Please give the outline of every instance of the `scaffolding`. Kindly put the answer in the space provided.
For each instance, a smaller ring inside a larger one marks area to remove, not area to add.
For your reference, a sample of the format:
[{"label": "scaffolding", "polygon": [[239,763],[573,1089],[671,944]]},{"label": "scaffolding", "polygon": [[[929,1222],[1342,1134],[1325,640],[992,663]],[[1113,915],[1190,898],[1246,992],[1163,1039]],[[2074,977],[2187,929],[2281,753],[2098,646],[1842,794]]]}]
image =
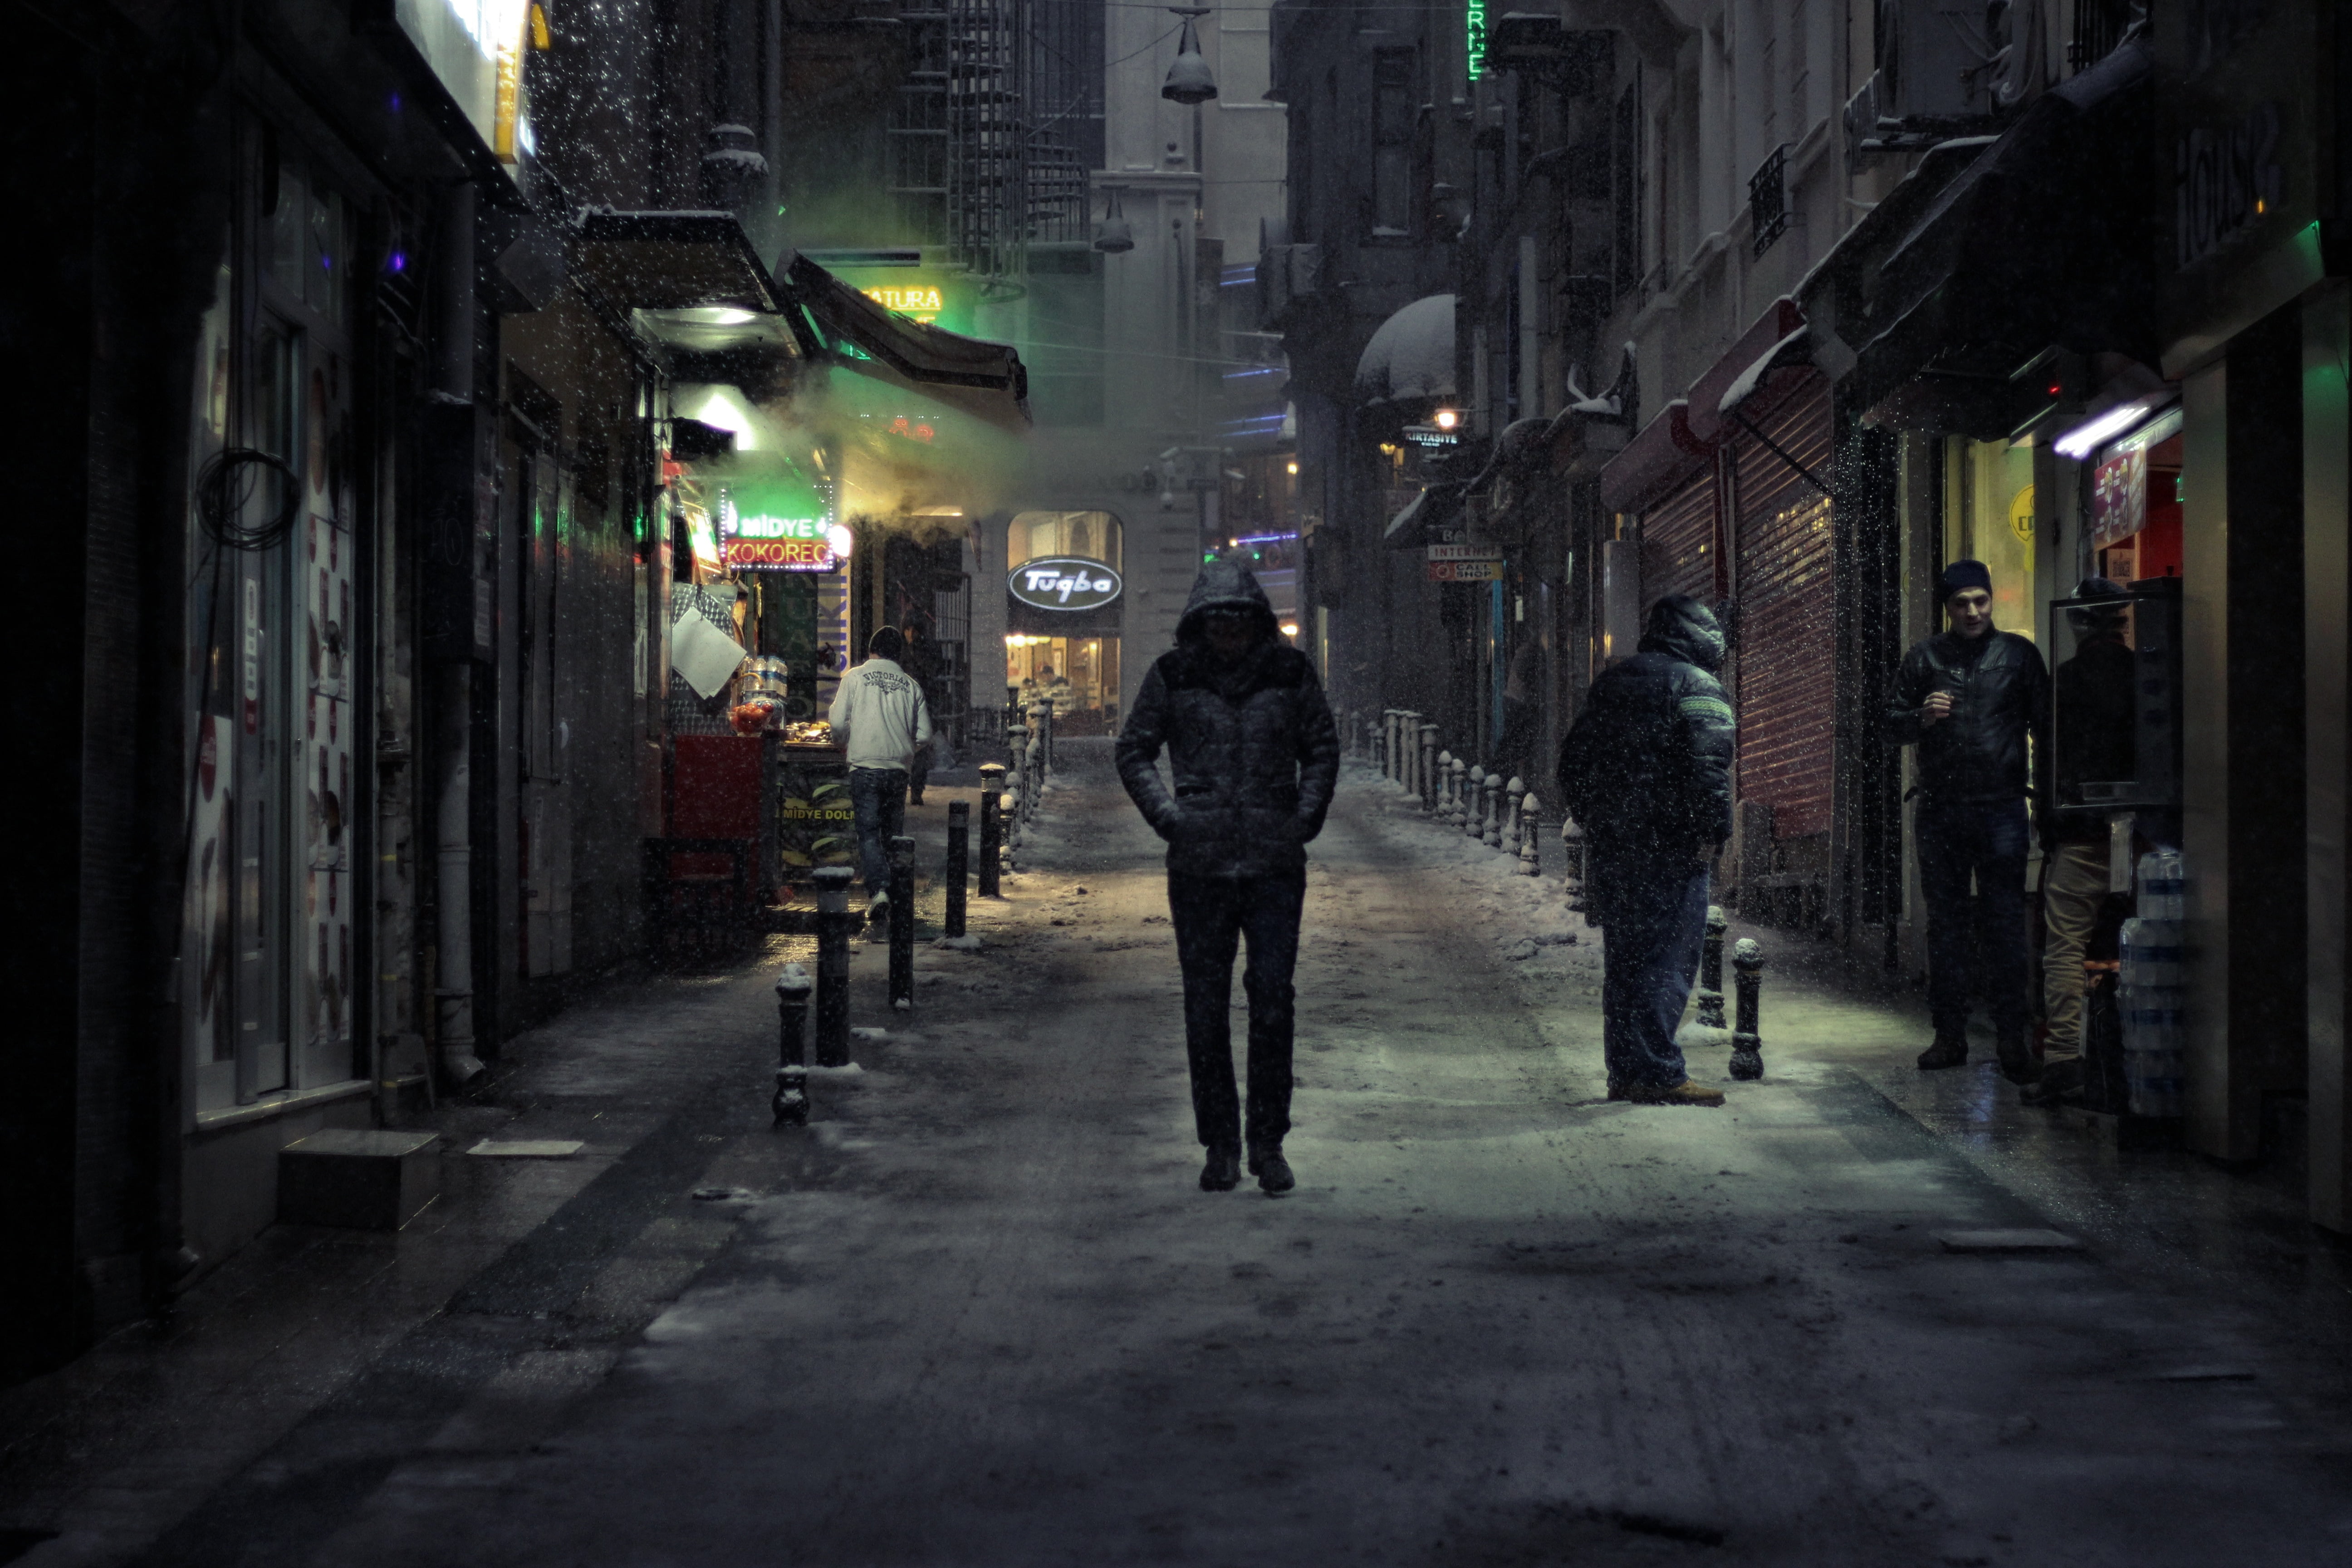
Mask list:
[{"label": "scaffolding", "polygon": [[1088,175],[1102,158],[1102,8],[1085,0],[914,0],[897,18],[907,32],[908,67],[891,117],[888,190],[901,232],[914,244],[944,247],[950,262],[979,279],[982,299],[1011,299],[1024,291],[1029,246],[1085,240],[1090,211]]}]

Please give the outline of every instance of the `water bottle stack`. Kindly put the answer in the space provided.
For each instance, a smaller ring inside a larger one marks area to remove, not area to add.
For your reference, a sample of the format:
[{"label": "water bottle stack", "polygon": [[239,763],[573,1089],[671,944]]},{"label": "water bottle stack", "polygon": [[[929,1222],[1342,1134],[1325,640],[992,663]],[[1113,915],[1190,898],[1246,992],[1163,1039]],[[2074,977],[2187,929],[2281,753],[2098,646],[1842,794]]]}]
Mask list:
[{"label": "water bottle stack", "polygon": [[2178,1117],[2184,1113],[2185,1047],[2182,956],[2185,870],[2180,851],[2159,849],[2141,856],[2137,869],[2139,917],[2125,921],[2120,937],[2120,1010],[2129,1112],[2137,1116]]}]

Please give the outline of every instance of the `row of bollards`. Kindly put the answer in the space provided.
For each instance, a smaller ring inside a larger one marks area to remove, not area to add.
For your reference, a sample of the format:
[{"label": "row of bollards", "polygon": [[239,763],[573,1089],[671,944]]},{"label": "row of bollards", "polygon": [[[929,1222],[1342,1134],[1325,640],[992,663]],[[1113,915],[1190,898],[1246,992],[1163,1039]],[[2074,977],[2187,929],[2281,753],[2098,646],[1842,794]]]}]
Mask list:
[{"label": "row of bollards", "polygon": [[[1351,719],[1350,736],[1367,749],[1384,777],[1405,794],[1418,797],[1422,809],[1440,825],[1515,858],[1517,871],[1531,877],[1540,875],[1539,799],[1519,778],[1486,769],[1436,746],[1437,727],[1413,710],[1384,709],[1376,726]],[[1735,1080],[1758,1080],[1763,1072],[1759,1019],[1764,957],[1759,943],[1743,937],[1733,947],[1736,1021],[1728,1072]],[[1700,971],[1694,989],[1697,1024],[1720,1030],[1727,1024],[1723,982],[1723,948],[1728,925],[1721,907],[1708,906]],[[1581,825],[1564,814],[1560,825],[1568,906],[1572,912],[1588,913],[1587,843]]]},{"label": "row of bollards", "polygon": [[[860,921],[849,908],[849,889],[856,872],[847,866],[815,869],[817,971],[814,982],[802,963],[786,964],[775,983],[780,1015],[779,1059],[771,1105],[776,1125],[806,1123],[811,1110],[807,1089],[810,1002],[815,1000],[815,1067],[838,1068],[850,1065],[849,978],[852,942]],[[1036,796],[1034,783],[1024,787],[1003,763],[982,763],[978,879],[982,899],[1001,897],[1001,871],[1013,842],[1005,828],[1034,814]],[[894,1012],[912,1009],[914,990],[914,837],[894,836],[888,845],[887,996]],[[955,940],[966,936],[971,854],[970,802],[950,802],[946,860],[944,935]],[[1032,782],[1050,765],[1051,705],[1040,702],[1034,729],[1013,728],[1014,752]],[[1004,805],[1009,783],[1018,805],[1009,816]]]}]

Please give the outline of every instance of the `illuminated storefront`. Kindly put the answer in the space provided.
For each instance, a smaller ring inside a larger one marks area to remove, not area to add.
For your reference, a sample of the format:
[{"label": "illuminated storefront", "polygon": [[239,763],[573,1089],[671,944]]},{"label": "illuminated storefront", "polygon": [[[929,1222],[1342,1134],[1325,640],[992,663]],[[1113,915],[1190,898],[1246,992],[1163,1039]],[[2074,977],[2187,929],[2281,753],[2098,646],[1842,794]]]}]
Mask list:
[{"label": "illuminated storefront", "polygon": [[1118,728],[1120,700],[1120,629],[1124,609],[1124,584],[1120,571],[1123,527],[1114,515],[1106,511],[1033,511],[1015,515],[1007,527],[1006,700],[1009,708],[1048,696],[1066,734],[1111,733]]}]

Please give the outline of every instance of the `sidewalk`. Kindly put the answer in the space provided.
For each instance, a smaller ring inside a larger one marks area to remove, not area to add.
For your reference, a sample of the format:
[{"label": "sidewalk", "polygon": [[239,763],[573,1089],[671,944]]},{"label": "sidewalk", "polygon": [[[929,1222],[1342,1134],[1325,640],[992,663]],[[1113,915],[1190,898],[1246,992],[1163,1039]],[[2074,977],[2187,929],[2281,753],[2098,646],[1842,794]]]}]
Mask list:
[{"label": "sidewalk", "polygon": [[[1816,1085],[1857,1081],[1995,1184],[2035,1208],[2052,1227],[2074,1235],[2144,1279],[2242,1306],[2252,1317],[2329,1347],[2352,1373],[2352,1245],[2311,1225],[2291,1172],[2273,1167],[2233,1172],[2180,1149],[2119,1151],[2074,1112],[2024,1107],[1994,1064],[1990,1028],[1979,1020],[1969,1066],[1924,1073],[1914,1063],[1931,1034],[1924,995],[1895,982],[1861,994],[1843,983],[1837,952],[1799,933],[1733,921],[1726,937],[1726,1005],[1729,1006],[1729,947],[1743,936],[1758,941],[1766,957],[1759,1025],[1767,1079]],[[1520,973],[1571,1006],[1582,986],[1597,987],[1601,933],[1568,913],[1554,866],[1537,883],[1513,873],[1505,857],[1433,822],[1370,766],[1349,763],[1347,787],[1368,793],[1402,830],[1425,836],[1431,859],[1449,866],[1499,948],[1527,950]],[[1683,1036],[1694,1078],[1722,1081],[1729,1037],[1686,1023]]]}]

